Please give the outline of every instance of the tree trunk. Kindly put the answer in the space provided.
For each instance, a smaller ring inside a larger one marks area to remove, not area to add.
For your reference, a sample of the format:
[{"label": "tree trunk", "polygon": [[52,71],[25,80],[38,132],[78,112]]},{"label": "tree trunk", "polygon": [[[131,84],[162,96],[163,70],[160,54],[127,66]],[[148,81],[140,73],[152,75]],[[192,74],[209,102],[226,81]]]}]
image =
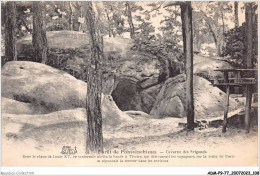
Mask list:
[{"label": "tree trunk", "polygon": [[[79,31],[83,31],[83,24],[81,23],[79,23]],[[84,17],[83,16],[83,11],[81,10],[83,10],[81,6],[80,7],[80,18]]]},{"label": "tree trunk", "polygon": [[[229,101],[230,91],[230,87],[228,86],[226,86],[226,103],[224,113],[224,118],[223,122],[222,133],[225,133],[226,131],[227,124],[227,120],[229,108]],[[228,72],[224,72],[224,79],[225,83],[228,83],[229,79],[228,81]]]},{"label": "tree trunk", "polygon": [[108,29],[109,37],[112,37],[111,28],[111,23],[109,15],[107,11],[108,10],[105,10],[108,22],[109,26]]},{"label": "tree trunk", "polygon": [[221,56],[221,48],[219,44],[219,41],[215,33],[209,20],[206,14],[202,11],[200,12],[204,15],[205,19],[206,22],[209,28],[209,30],[211,33],[213,37],[214,41],[217,51],[217,55],[220,56]]},{"label": "tree trunk", "polygon": [[197,43],[197,45],[196,43],[198,51],[202,50],[201,49],[201,46],[202,44],[200,40],[198,38]]},{"label": "tree trunk", "polygon": [[[222,25],[222,38],[223,36],[222,41],[222,46],[223,48],[225,44],[224,37],[225,29],[224,16],[223,12],[221,13]],[[221,54],[224,58],[224,49],[222,54],[221,52]],[[221,46],[220,48],[220,53],[221,51]]]},{"label": "tree trunk", "polygon": [[11,1],[7,2],[6,1],[5,16],[6,14],[5,25],[5,60],[4,60],[2,65],[7,62],[10,61],[16,61],[17,59],[16,40],[16,6],[15,2]]},{"label": "tree trunk", "polygon": [[126,11],[128,19],[128,20],[130,31],[130,37],[133,39],[135,36],[135,31],[134,26],[132,20],[132,14],[131,9],[129,3],[130,2],[126,2],[126,9],[127,13]]},{"label": "tree trunk", "polygon": [[[252,68],[252,63],[253,45],[253,12],[254,14],[253,8],[253,4],[251,3],[247,3],[248,4],[245,4],[246,27],[246,65],[248,69],[251,68]],[[252,94],[250,85],[247,85],[246,88],[246,100],[245,124],[245,128],[246,132],[249,132],[250,120],[250,114],[251,106]]]},{"label": "tree trunk", "polygon": [[23,16],[21,16],[19,17],[22,23],[26,29],[30,34],[32,34],[32,30],[30,29],[26,23],[26,22]]},{"label": "tree trunk", "polygon": [[101,102],[102,80],[102,72],[103,52],[103,48],[99,40],[100,36],[96,30],[95,21],[95,15],[92,6],[92,2],[86,2],[86,21],[88,28],[89,34],[91,41],[91,57],[88,62],[87,85],[87,97],[86,104],[87,120],[88,126],[87,135],[86,148],[86,152],[91,152],[96,153],[103,150],[103,146],[102,123]]},{"label": "tree trunk", "polygon": [[239,27],[239,23],[238,14],[238,1],[235,1],[234,4],[234,9],[235,23],[235,27]]},{"label": "tree trunk", "polygon": [[32,40],[34,51],[35,57],[35,61],[37,62],[46,63],[47,61],[47,41],[45,25],[44,18],[45,12],[44,14],[44,9],[43,2],[35,1],[33,3],[33,31]]},{"label": "tree trunk", "polygon": [[72,8],[71,1],[68,2],[69,8],[69,21],[70,29],[72,32],[73,28],[73,17]]},{"label": "tree trunk", "polygon": [[246,52],[246,64],[247,68],[251,68],[252,66],[252,62],[253,46],[253,42],[252,44],[253,38],[253,13],[252,3],[248,3],[247,5],[246,3],[246,13],[245,11],[246,19]]},{"label": "tree trunk", "polygon": [[181,14],[182,28],[183,43],[183,50],[185,59],[184,57],[184,62],[185,74],[186,72],[186,54],[184,53],[187,53],[186,40],[186,36],[185,29],[186,31],[185,24],[185,8],[181,6]]},{"label": "tree trunk", "polygon": [[184,52],[186,63],[186,67],[185,65],[186,71],[186,101],[187,121],[187,129],[190,130],[194,130],[194,106],[193,87],[193,45],[192,26],[192,12],[191,3],[190,1],[185,4],[186,5],[181,5],[181,14],[182,24],[183,34],[184,48]]},{"label": "tree trunk", "polygon": [[217,54],[220,58],[221,54],[221,45],[220,41],[216,41],[218,42],[214,44],[217,46]]}]

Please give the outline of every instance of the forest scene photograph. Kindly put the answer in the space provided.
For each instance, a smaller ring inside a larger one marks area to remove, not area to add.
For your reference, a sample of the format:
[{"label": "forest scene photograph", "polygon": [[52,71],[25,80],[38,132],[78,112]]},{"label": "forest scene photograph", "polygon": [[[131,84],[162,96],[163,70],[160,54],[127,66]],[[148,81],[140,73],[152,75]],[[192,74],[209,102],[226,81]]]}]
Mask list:
[{"label": "forest scene photograph", "polygon": [[3,166],[184,166],[256,166],[258,162],[258,1],[156,1],[152,2],[142,1],[1,1],[1,157]]}]

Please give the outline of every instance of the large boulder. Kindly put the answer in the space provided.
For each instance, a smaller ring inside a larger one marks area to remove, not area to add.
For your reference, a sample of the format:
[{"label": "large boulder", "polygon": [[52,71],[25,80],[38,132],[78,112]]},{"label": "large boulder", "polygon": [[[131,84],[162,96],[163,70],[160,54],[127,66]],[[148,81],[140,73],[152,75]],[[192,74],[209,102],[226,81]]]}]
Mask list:
[{"label": "large boulder", "polygon": [[[33,62],[19,61],[7,62],[2,69],[2,112],[12,114],[43,114],[58,111],[79,108],[85,108],[87,88],[87,83],[83,82],[64,72],[43,64]],[[104,123],[110,125],[116,125],[125,120],[132,120],[129,116],[124,113],[118,108],[113,100],[112,96],[104,95],[102,98],[102,113],[104,117]]]},{"label": "large boulder", "polygon": [[[169,78],[165,83],[161,89],[156,99],[156,101],[152,109],[150,114],[156,117],[163,117],[167,116],[176,117],[186,117],[186,86],[185,82],[186,78],[185,74],[181,74],[173,78]],[[194,98],[195,116],[197,119],[218,116],[223,114],[225,106],[226,94],[218,88],[211,85],[210,86],[210,82],[203,78],[194,75]],[[238,107],[238,103],[232,98],[230,98],[229,107],[230,110],[234,110]]]},{"label": "large boulder", "polygon": [[[73,31],[47,31],[48,51],[47,60],[46,64],[59,69],[67,72],[71,74],[78,79],[85,80],[84,71],[86,60],[91,57],[90,55],[90,42],[88,35],[85,33]],[[133,40],[125,38],[117,37],[116,38],[104,37],[104,53],[106,57],[110,62],[108,70],[115,72],[120,69],[119,77],[123,76],[134,77],[140,80],[144,79],[148,77],[154,76],[158,77],[159,71],[159,63],[156,57],[148,53],[144,53],[130,49],[134,46]],[[35,60],[32,45],[32,35],[28,35],[17,41],[17,51],[18,59],[27,60]]]},{"label": "large boulder", "polygon": [[103,124],[111,128],[112,127],[118,126],[124,123],[130,123],[134,121],[129,115],[124,112],[123,112],[118,108],[113,99],[111,95],[106,95],[102,97],[102,110]]},{"label": "large boulder", "polygon": [[222,58],[218,57],[209,57],[198,55],[194,55],[194,74],[198,76],[202,77],[208,80],[212,79],[221,78],[223,77],[223,73],[214,70],[219,69],[232,69],[233,67],[227,61]]},{"label": "large boulder", "polygon": [[51,112],[61,110],[77,108],[81,107],[85,107],[87,84],[64,72],[43,64],[33,62],[19,61],[13,61],[5,64],[2,70],[2,97],[4,97],[26,103],[31,103],[35,110],[43,111],[43,113],[47,112]]},{"label": "large boulder", "polygon": [[[72,109],[68,110],[64,110],[52,112],[46,114],[51,114],[49,115],[43,114],[43,111],[39,111],[40,108],[44,109],[44,107],[37,107],[32,103],[26,103],[14,100],[8,98],[2,97],[1,101],[2,107],[2,112],[3,116],[7,116],[3,114],[8,114],[9,118],[10,116],[14,117],[21,118],[21,119],[17,121],[23,121],[25,124],[26,120],[26,119],[23,118],[34,118],[38,120],[42,118],[46,118],[46,122],[49,119],[45,117],[56,116],[52,120],[54,123],[56,118],[56,122],[61,121],[63,121],[63,119],[67,119],[70,115],[69,119],[73,119],[76,121],[80,120],[80,119],[84,121],[86,120],[86,112],[85,108],[77,108],[77,110]],[[102,98],[102,117],[104,126],[110,126],[108,127],[117,126],[125,122],[132,122],[133,120],[127,113],[123,112],[118,108],[113,100],[111,95],[103,95]],[[78,114],[76,113],[79,113],[77,118],[73,118]],[[74,114],[70,114],[71,112],[75,112]],[[39,124],[37,125],[41,125],[43,124]],[[64,117],[61,116],[64,115]],[[63,114],[61,115],[58,114]]]}]

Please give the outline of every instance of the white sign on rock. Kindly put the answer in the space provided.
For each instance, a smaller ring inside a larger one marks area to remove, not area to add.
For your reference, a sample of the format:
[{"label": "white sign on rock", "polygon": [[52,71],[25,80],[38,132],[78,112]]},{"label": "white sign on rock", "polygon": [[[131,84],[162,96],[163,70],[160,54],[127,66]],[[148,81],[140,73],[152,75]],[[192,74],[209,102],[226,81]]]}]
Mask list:
[{"label": "white sign on rock", "polygon": [[79,23],[84,23],[85,20],[84,17],[79,17],[78,20]]}]

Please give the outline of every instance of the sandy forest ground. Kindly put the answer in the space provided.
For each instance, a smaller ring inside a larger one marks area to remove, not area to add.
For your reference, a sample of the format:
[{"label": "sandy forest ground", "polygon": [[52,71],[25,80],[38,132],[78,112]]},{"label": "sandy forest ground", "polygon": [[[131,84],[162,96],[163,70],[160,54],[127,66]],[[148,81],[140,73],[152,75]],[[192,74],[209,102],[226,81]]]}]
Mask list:
[{"label": "sandy forest ground", "polygon": [[[215,159],[203,160],[188,159],[178,160],[171,160],[165,163],[155,163],[152,165],[168,165],[172,166],[177,165],[217,165],[224,166],[229,165],[233,166],[244,165],[256,165],[258,153],[257,149],[258,141],[258,130],[256,125],[252,127],[250,133],[245,133],[241,125],[229,126],[226,133],[221,133],[221,124],[214,127],[210,126],[201,129],[196,127],[194,131],[189,131],[183,130],[183,126],[179,124],[185,123],[185,119],[170,118],[158,119],[148,119],[144,117],[137,116],[133,121],[127,121],[119,126],[114,128],[108,127],[103,127],[104,141],[104,147],[105,151],[122,150],[132,151],[141,150],[157,151],[157,155],[166,155],[166,151],[178,151],[189,150],[206,151],[208,155],[214,155],[218,156],[221,154],[232,157],[219,160]],[[86,121],[82,118],[81,120],[57,124],[51,124],[36,128],[27,127],[24,131],[16,136],[12,136],[11,133],[5,135],[5,127],[2,132],[3,136],[2,141],[3,146],[2,151],[4,163],[13,165],[15,163],[19,165],[25,165],[29,164],[36,165],[95,165],[95,159],[91,162],[84,160],[70,160],[54,159],[50,160],[46,159],[34,160],[28,159],[24,159],[23,155],[33,156],[33,154],[38,155],[60,155],[61,150],[63,145],[77,147],[77,155],[85,155],[85,139]],[[8,131],[21,131],[21,125],[16,124],[11,126]],[[127,163],[127,165],[139,165],[145,163]],[[114,163],[101,163],[103,165],[118,165]],[[27,138],[28,134],[31,138]],[[7,152],[12,151],[12,153]]]}]

